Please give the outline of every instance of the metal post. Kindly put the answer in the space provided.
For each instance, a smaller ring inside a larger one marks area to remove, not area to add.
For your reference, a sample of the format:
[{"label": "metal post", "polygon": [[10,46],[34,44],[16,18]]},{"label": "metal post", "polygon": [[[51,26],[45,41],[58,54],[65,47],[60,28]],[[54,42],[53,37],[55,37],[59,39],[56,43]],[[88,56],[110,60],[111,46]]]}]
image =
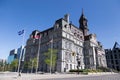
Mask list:
[{"label": "metal post", "polygon": [[40,50],[41,38],[39,34],[38,46],[38,50],[37,59],[37,63],[36,72],[37,74],[39,62],[39,58]]},{"label": "metal post", "polygon": [[52,36],[51,45],[51,49],[50,60],[50,73],[52,73],[52,52],[53,44],[52,46],[53,42],[53,38]]},{"label": "metal post", "polygon": [[21,61],[22,51],[22,47],[24,44],[25,31],[24,32],[22,38],[22,44],[20,54],[18,66],[18,76],[21,76],[20,65],[21,65]]}]

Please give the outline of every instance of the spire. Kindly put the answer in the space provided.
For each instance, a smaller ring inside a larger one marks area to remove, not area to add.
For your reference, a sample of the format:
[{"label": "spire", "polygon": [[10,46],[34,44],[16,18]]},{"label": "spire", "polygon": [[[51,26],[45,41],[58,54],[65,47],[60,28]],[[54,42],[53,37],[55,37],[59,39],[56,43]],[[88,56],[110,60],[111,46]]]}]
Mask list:
[{"label": "spire", "polygon": [[82,13],[79,20],[79,27],[82,31],[83,30],[84,35],[87,35],[89,30],[88,31],[87,21],[88,21],[84,15],[83,8],[82,9]]},{"label": "spire", "polygon": [[84,12],[82,7],[82,13],[80,18],[79,21],[80,26],[84,26],[85,27],[86,26],[87,28],[87,20],[85,16],[84,17]]},{"label": "spire", "polygon": [[84,15],[84,11],[82,7],[82,13],[80,19],[83,20],[83,19],[87,20],[85,16]]},{"label": "spire", "polygon": [[83,7],[82,9],[82,16],[84,14]]}]

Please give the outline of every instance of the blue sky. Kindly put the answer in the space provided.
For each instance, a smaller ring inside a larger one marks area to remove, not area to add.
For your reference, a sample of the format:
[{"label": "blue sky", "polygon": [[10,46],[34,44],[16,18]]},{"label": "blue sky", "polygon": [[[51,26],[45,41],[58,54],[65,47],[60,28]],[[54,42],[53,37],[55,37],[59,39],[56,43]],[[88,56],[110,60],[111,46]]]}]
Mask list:
[{"label": "blue sky", "polygon": [[82,7],[84,9],[84,13],[88,20],[88,26],[91,34],[92,33],[96,33],[97,37],[97,41],[98,40],[102,43],[104,48],[112,48],[115,41],[117,41],[119,44],[120,42],[120,0],[0,0],[0,44],[1,44],[0,49],[0,58],[6,59],[9,54],[9,51],[16,48],[19,48],[22,43],[22,36],[20,36],[16,33],[19,31],[23,29],[25,29],[26,33],[25,34],[25,43],[26,41],[33,30],[37,30],[36,29],[41,31],[53,26],[56,20],[62,17],[67,13],[70,14],[70,20],[74,25],[79,26],[78,20],[79,20],[82,11]]}]

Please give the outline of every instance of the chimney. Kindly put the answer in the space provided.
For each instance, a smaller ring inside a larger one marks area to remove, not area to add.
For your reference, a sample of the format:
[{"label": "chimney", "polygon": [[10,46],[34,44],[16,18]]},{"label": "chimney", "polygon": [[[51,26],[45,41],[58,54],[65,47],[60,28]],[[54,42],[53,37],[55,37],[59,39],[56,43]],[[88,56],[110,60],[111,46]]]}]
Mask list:
[{"label": "chimney", "polygon": [[69,14],[67,14],[65,15],[64,16],[65,21],[69,23]]}]

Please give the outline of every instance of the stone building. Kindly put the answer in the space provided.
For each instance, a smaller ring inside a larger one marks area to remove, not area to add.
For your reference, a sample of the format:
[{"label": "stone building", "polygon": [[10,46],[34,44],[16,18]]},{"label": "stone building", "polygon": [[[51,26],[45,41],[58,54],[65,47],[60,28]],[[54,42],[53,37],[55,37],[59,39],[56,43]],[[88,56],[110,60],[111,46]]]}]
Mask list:
[{"label": "stone building", "polygon": [[[42,31],[41,32],[37,30],[33,31],[28,40],[27,39],[26,50],[25,59],[26,61],[31,59],[32,58],[36,57],[39,58],[39,70],[42,71],[48,71],[50,70],[49,66],[45,64],[44,60],[45,58],[44,54],[51,46],[52,44],[52,48],[56,49],[58,50],[57,55],[57,62],[55,67],[55,71],[60,72],[67,72],[72,69],[84,69],[86,68],[91,69],[95,69],[99,66],[101,66],[106,67],[106,63],[104,50],[101,45],[96,39],[96,35],[94,34],[89,34],[89,28],[88,30],[87,20],[84,15],[83,12],[82,14],[79,21],[80,26],[78,27],[77,27],[73,24],[69,22],[69,16],[67,13],[63,18],[56,20],[53,26],[53,27],[50,28],[46,30]],[[52,43],[51,41],[52,39]],[[39,52],[39,56],[38,54]]]},{"label": "stone building", "polygon": [[107,67],[111,69],[116,69],[114,70],[120,71],[120,46],[116,41],[113,48],[114,49],[105,49],[106,57],[107,63]]}]

